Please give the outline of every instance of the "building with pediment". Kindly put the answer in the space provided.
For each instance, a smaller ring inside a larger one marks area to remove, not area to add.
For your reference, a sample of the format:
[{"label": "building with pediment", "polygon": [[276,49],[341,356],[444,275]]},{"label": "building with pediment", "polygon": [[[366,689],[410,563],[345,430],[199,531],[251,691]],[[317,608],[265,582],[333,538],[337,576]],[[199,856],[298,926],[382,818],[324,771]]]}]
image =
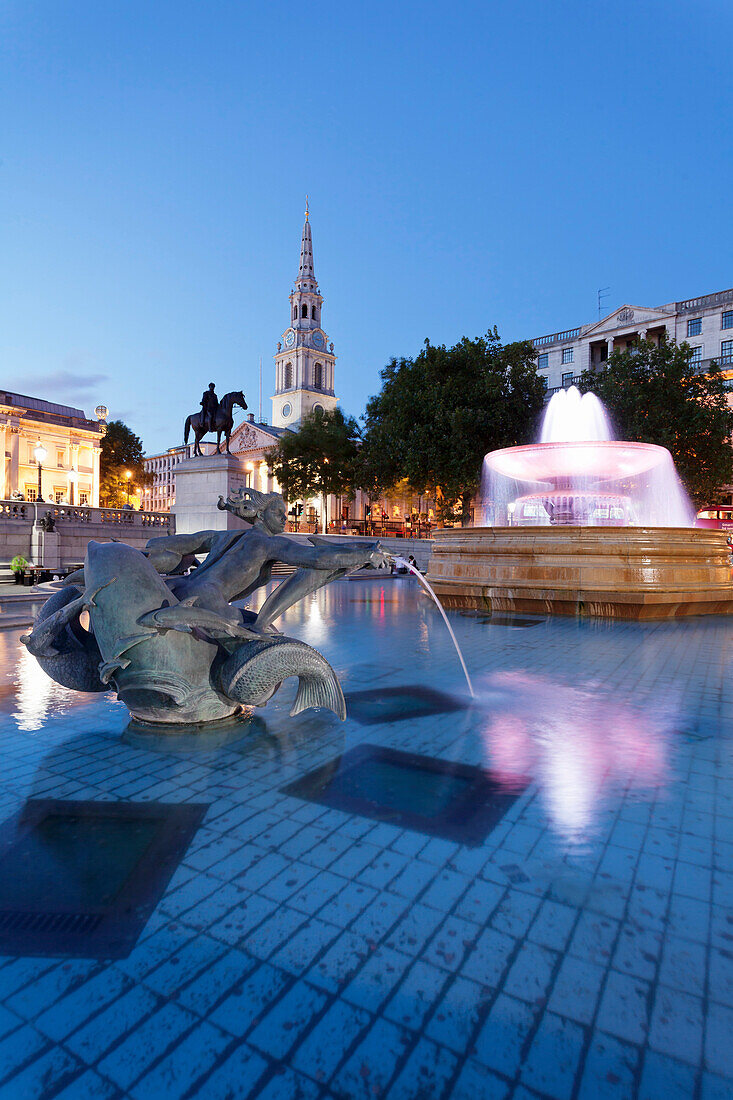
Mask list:
[{"label": "building with pediment", "polygon": [[584,370],[601,371],[613,350],[627,350],[641,339],[650,339],[657,343],[663,336],[678,343],[687,342],[693,349],[693,359],[703,374],[713,359],[717,360],[726,377],[733,377],[733,288],[698,297],[654,307],[625,304],[598,321],[536,338],[533,342],[538,356],[538,371],[546,381],[548,395],[575,384]]}]

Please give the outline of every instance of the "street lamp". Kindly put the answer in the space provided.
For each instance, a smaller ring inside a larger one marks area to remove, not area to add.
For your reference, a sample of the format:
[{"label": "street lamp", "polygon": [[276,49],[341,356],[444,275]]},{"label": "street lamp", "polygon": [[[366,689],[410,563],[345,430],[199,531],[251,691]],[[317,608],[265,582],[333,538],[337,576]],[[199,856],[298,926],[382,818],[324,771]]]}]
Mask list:
[{"label": "street lamp", "polygon": [[133,473],[129,470],[125,470],[125,475],[127,482],[127,503],[129,506],[130,498],[130,480]]},{"label": "street lamp", "polygon": [[38,484],[37,501],[41,503],[45,503],[42,496],[42,465],[48,455],[40,440],[34,449],[34,455],[36,459],[38,467]]},{"label": "street lamp", "polygon": [[75,503],[74,498],[74,487],[78,479],[78,475],[77,471],[73,469],[69,471],[68,477],[69,485],[70,506],[74,506]]}]

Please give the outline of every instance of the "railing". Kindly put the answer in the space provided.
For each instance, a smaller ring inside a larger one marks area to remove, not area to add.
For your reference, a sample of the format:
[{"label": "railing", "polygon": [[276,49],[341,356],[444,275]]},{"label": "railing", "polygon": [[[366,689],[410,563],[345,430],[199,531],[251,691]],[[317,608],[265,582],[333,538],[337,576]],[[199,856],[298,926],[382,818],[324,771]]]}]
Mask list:
[{"label": "railing", "polygon": [[576,338],[580,333],[581,329],[578,327],[572,329],[559,332],[534,339],[533,343],[535,347],[542,347],[550,344],[564,341]]},{"label": "railing", "polygon": [[569,388],[573,385],[578,386],[581,380],[581,375],[574,375],[571,380],[564,383],[560,386],[553,387],[546,390],[545,398],[548,399],[556,393]]},{"label": "railing", "polygon": [[122,527],[170,529],[173,518],[170,513],[136,511],[132,509],[92,508],[94,507],[58,505],[52,502],[25,502],[6,500],[0,502],[0,519],[8,519],[28,522],[44,516],[49,511],[57,524],[73,523],[78,524],[102,523]]},{"label": "railing", "polygon": [[710,294],[700,297],[686,300],[675,303],[676,312],[681,313],[696,311],[700,309],[712,307],[733,302],[733,288],[727,290]]}]

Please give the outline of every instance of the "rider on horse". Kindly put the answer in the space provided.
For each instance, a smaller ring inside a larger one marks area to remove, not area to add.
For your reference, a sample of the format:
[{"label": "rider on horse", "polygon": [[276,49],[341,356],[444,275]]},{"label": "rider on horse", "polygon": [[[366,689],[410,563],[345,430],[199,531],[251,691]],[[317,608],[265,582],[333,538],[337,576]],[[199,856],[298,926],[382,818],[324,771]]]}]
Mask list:
[{"label": "rider on horse", "polygon": [[215,384],[213,381],[204,392],[200,403],[202,407],[203,424],[207,432],[212,432],[216,430],[215,424],[219,403],[215,390]]}]

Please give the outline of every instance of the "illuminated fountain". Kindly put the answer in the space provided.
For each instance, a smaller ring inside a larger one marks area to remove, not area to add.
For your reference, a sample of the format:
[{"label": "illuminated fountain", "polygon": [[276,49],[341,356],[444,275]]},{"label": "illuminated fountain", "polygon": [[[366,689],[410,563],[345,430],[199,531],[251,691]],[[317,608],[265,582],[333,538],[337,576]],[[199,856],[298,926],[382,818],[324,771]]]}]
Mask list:
[{"label": "illuminated fountain", "polygon": [[671,456],[665,448],[649,444],[616,441],[601,401],[592,393],[581,394],[575,387],[555,393],[546,409],[539,443],[493,451],[485,457],[481,494],[484,523],[496,525],[536,525],[694,527],[695,511],[680,481]]},{"label": "illuminated fountain", "polygon": [[539,443],[493,451],[485,457],[478,514],[481,527],[436,530],[428,578],[444,605],[502,612],[533,612],[643,619],[733,612],[730,559],[725,533],[695,528],[695,512],[665,447],[615,440],[608,417],[598,397],[571,388],[552,397],[544,416]]}]

